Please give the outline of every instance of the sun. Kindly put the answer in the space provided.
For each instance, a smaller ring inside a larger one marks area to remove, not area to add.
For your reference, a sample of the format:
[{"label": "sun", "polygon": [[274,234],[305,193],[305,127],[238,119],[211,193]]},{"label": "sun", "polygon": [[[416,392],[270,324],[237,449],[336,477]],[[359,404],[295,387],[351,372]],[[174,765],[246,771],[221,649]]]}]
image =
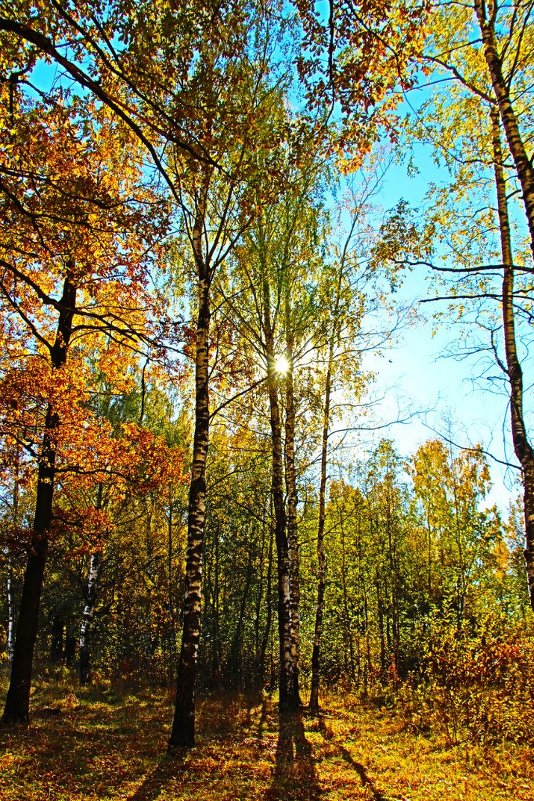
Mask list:
[{"label": "sun", "polygon": [[290,365],[289,361],[285,355],[278,355],[275,360],[274,367],[275,371],[281,375],[285,375],[289,372]]}]

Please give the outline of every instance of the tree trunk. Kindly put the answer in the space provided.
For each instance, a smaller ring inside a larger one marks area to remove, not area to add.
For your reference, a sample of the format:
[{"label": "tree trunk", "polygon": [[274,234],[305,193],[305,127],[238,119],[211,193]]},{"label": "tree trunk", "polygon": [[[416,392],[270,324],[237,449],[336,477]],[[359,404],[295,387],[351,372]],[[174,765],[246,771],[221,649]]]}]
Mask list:
[{"label": "tree trunk", "polygon": [[[298,538],[297,509],[298,499],[296,485],[295,452],[295,413],[293,375],[293,346],[292,339],[289,335],[286,342],[289,367],[285,378],[286,398],[285,444],[285,473],[287,500],[287,535],[289,554],[290,580],[292,655],[295,673],[294,677],[295,691],[300,701],[298,668],[300,657],[300,621],[299,617],[300,595],[300,564]],[[286,314],[286,326],[289,327],[289,314]]]},{"label": "tree trunk", "polygon": [[170,653],[169,664],[169,677],[172,681],[173,664],[175,659],[176,645],[176,630],[175,609],[173,593],[173,582],[174,578],[173,573],[173,527],[174,523],[173,516],[173,500],[172,483],[169,486],[169,510],[167,524],[167,562],[168,584],[168,597],[167,601],[168,605],[169,625],[169,649]]},{"label": "tree trunk", "polygon": [[264,631],[257,661],[258,667],[258,686],[262,688],[265,680],[265,666],[267,650],[271,633],[273,604],[272,601],[272,584],[273,562],[273,551],[274,529],[270,525],[269,545],[267,575],[266,584],[266,621]]},{"label": "tree trunk", "polygon": [[352,628],[349,607],[349,596],[347,582],[347,566],[345,542],[345,533],[342,519],[340,520],[341,546],[342,555],[341,570],[343,601],[343,617],[345,637],[344,636],[345,646],[344,648],[346,656],[348,650],[349,661],[349,670],[352,681],[355,681],[355,663]]},{"label": "tree trunk", "polygon": [[316,613],[312,657],[312,670],[309,709],[314,714],[318,714],[319,710],[320,657],[324,612],[324,598],[326,583],[326,557],[324,549],[324,539],[326,500],[327,463],[330,408],[331,382],[333,355],[333,339],[329,349],[329,358],[326,377],[322,438],[318,520],[317,543],[316,549],[318,564]]},{"label": "tree trunk", "polygon": [[298,670],[293,645],[291,609],[290,561],[286,525],[286,513],[284,499],[284,480],[282,434],[280,408],[278,393],[278,380],[275,367],[274,334],[270,319],[270,294],[266,277],[263,284],[265,353],[267,361],[267,383],[269,399],[272,455],[272,493],[275,518],[275,539],[277,551],[278,603],[280,670],[279,681],[279,697],[280,709],[297,709],[300,704],[298,689]]},{"label": "tree trunk", "polygon": [[[15,603],[13,581],[13,560],[10,547],[6,546],[3,550],[7,565],[6,588],[6,594],[8,618],[7,639],[6,648],[7,646],[8,665],[11,669],[13,659],[15,636]],[[18,531],[19,523],[19,461],[20,455],[17,448],[15,466],[15,475],[13,491],[13,513],[12,520],[14,531]]]},{"label": "tree trunk", "polygon": [[337,276],[335,300],[332,317],[333,321],[328,348],[328,355],[323,414],[319,500],[318,523],[316,551],[318,563],[317,586],[317,596],[312,659],[312,672],[309,708],[314,715],[319,713],[320,662],[324,612],[324,598],[326,586],[326,580],[327,562],[324,547],[328,446],[330,418],[330,410],[335,347],[341,324],[339,314],[346,255],[349,242],[355,226],[356,217],[354,217],[349,236],[345,243]]},{"label": "tree trunk", "polygon": [[506,362],[506,369],[510,386],[510,408],[512,436],[515,454],[522,468],[526,544],[525,558],[530,604],[534,611],[534,451],[528,439],[523,410],[523,376],[516,345],[514,311],[513,306],[514,278],[513,257],[503,164],[503,156],[500,138],[499,123],[496,113],[492,113],[492,124],[494,159],[494,169],[497,193],[498,209],[503,266],[502,307]]},{"label": "tree trunk", "polygon": [[377,572],[375,579],[375,585],[377,597],[377,609],[380,649],[380,676],[382,681],[385,681],[387,670],[386,649],[384,619],[384,608],[380,582],[380,577]]},{"label": "tree trunk", "polygon": [[[80,630],[79,647],[79,680],[81,685],[85,685],[89,683],[90,678],[91,660],[91,651],[90,644],[97,593],[97,585],[101,559],[101,555],[99,551],[95,551],[91,554],[89,568],[85,604],[82,615],[82,621]],[[103,490],[103,486],[101,482],[98,486],[96,506],[98,510],[102,510]]]},{"label": "tree trunk", "polygon": [[259,554],[258,580],[255,586],[255,596],[254,605],[255,609],[254,616],[254,669],[257,675],[258,661],[258,657],[260,650],[260,637],[261,625],[262,605],[264,592],[266,541],[266,536],[267,522],[263,513],[261,520],[261,542]]},{"label": "tree trunk", "polygon": [[218,521],[215,526],[214,543],[214,573],[212,597],[211,659],[211,683],[213,688],[218,688],[221,681],[221,639],[220,634],[219,611],[220,592],[219,583],[219,552],[220,526]]},{"label": "tree trunk", "polygon": [[364,610],[365,642],[366,649],[365,654],[365,665],[363,681],[363,697],[368,698],[369,678],[372,672],[371,635],[369,617],[369,605],[365,581],[362,581],[363,592]]},{"label": "tree trunk", "polygon": [[209,442],[209,340],[210,318],[210,269],[203,256],[202,245],[206,204],[204,194],[200,201],[192,233],[192,243],[198,277],[198,308],[195,343],[195,424],[193,448],[193,460],[188,503],[188,530],[182,640],[179,661],[174,717],[169,743],[169,749],[179,746],[192,747],[195,743],[195,690],[201,622],[202,564],[206,503],[206,466]]},{"label": "tree trunk", "polygon": [[[39,611],[48,545],[49,530],[52,520],[52,511],[55,477],[55,436],[60,423],[58,413],[49,402],[46,414],[44,431],[38,467],[37,488],[34,521],[23,585],[16,633],[10,682],[3,717],[3,723],[29,722],[29,705],[33,659],[38,626]],[[54,369],[61,369],[66,361],[72,330],[72,323],[75,310],[76,290],[68,273],[64,281],[63,292],[59,304],[59,316],[55,343],[50,349],[51,362]]]},{"label": "tree trunk", "polygon": [[12,556],[6,548],[7,569],[6,588],[8,616],[7,645],[8,665],[12,665],[14,649],[15,619],[15,611],[13,585],[13,577]]},{"label": "tree trunk", "polygon": [[503,74],[502,60],[497,49],[494,17],[488,19],[486,13],[486,6],[484,0],[474,0],[474,5],[482,36],[485,57],[499,111],[510,152],[514,162],[522,193],[530,235],[532,252],[534,257],[534,169],[527,153],[510,96],[510,87]]},{"label": "tree trunk", "polygon": [[391,602],[390,607],[391,629],[391,647],[394,663],[394,672],[393,681],[396,686],[400,672],[400,624],[399,601],[399,588],[400,580],[397,557],[396,546],[396,538],[393,531],[394,519],[390,494],[390,488],[387,488],[386,509],[386,529],[388,544],[389,570],[391,585],[390,594]]},{"label": "tree trunk", "polygon": [[82,615],[79,644],[79,680],[81,685],[85,685],[89,683],[90,678],[91,660],[91,651],[90,642],[92,631],[92,626],[96,601],[96,594],[99,570],[100,568],[101,554],[96,551],[91,554],[87,585],[86,601]]}]

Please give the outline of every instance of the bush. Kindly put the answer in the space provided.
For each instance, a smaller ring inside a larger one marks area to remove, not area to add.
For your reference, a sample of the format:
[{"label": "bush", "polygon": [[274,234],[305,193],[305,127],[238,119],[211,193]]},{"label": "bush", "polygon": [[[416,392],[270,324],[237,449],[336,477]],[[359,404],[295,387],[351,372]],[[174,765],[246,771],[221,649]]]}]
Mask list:
[{"label": "bush", "polygon": [[419,670],[404,684],[399,693],[400,706],[409,723],[419,729],[440,729],[452,746],[466,739],[482,744],[504,740],[526,743],[534,743],[534,638],[529,626],[524,623],[509,627],[505,632],[501,622],[486,620],[473,631],[467,624],[460,628],[444,623],[433,621]]}]

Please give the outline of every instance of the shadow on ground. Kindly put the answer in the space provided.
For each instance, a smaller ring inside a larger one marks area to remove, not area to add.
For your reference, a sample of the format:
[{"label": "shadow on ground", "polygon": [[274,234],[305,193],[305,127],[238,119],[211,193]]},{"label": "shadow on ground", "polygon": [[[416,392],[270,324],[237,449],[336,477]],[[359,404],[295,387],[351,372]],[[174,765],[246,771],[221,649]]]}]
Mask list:
[{"label": "shadow on ground", "polygon": [[184,762],[183,755],[179,755],[175,752],[172,756],[168,755],[163,757],[159,764],[151,774],[146,777],[142,783],[137,789],[134,794],[129,797],[128,801],[155,801],[161,794],[162,789],[166,787],[171,783],[182,773],[184,766]]},{"label": "shadow on ground", "polygon": [[306,740],[302,714],[298,712],[281,712],[279,716],[279,727],[274,776],[272,785],[264,797],[269,801],[318,801],[321,796],[321,790],[310,744]]},{"label": "shadow on ground", "polygon": [[332,740],[332,734],[326,725],[324,717],[319,716],[319,729],[328,740],[333,743],[338,752],[345,762],[346,762],[353,768],[360,778],[363,788],[368,792],[372,801],[388,801],[387,797],[378,789],[368,775],[363,764],[356,761],[352,756],[346,747]]}]

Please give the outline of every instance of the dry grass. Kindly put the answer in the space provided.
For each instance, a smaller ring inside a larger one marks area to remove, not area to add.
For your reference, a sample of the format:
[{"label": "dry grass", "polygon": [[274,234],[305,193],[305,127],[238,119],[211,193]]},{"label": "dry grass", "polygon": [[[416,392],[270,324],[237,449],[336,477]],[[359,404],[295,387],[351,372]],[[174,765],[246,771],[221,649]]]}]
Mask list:
[{"label": "dry grass", "polygon": [[459,747],[446,749],[441,741],[401,729],[401,724],[385,710],[368,709],[353,700],[329,698],[319,721],[305,716],[279,721],[274,703],[268,698],[248,699],[241,697],[203,700],[199,706],[198,745],[192,751],[170,757],[165,752],[171,716],[170,700],[159,693],[119,697],[109,693],[85,691],[75,694],[65,686],[38,690],[33,701],[34,712],[30,728],[0,731],[0,801],[120,801],[257,801],[344,801],[351,799],[422,801],[530,801],[534,796],[534,767],[531,753],[517,748],[509,754],[504,747],[481,753]]}]

